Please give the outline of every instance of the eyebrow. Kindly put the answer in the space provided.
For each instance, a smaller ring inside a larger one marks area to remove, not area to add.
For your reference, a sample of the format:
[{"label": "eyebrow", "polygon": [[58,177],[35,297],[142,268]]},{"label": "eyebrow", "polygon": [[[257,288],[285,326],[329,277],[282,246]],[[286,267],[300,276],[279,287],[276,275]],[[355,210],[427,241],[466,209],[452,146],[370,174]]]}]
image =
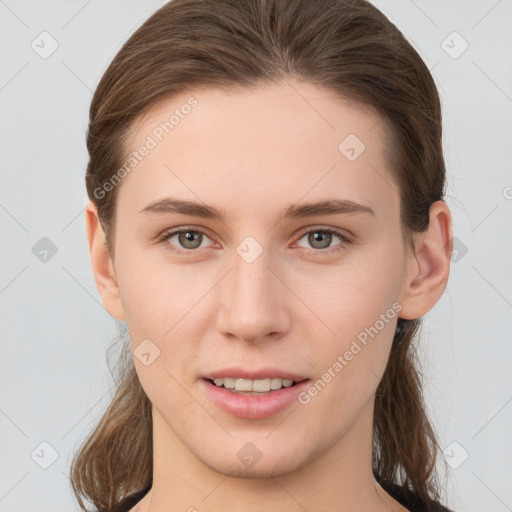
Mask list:
[{"label": "eyebrow", "polygon": [[[292,204],[281,214],[280,219],[293,219],[323,215],[368,213],[375,216],[374,210],[368,206],[350,200],[342,199],[328,199],[312,203]],[[149,213],[169,215],[170,214],[182,214],[197,217],[205,218],[224,222],[226,217],[225,212],[214,207],[187,200],[181,200],[171,197],[167,197],[151,202],[138,212],[145,214]]]}]

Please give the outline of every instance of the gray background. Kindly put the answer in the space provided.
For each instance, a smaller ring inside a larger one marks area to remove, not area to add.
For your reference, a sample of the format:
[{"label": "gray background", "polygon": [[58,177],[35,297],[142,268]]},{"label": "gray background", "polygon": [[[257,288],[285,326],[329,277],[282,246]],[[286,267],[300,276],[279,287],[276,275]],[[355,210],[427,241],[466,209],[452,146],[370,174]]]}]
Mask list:
[{"label": "gray background", "polygon": [[[0,136],[1,158],[0,221],[2,232],[0,271],[0,305],[2,316],[0,423],[0,512],[52,512],[77,510],[66,478],[73,453],[109,403],[112,385],[106,361],[106,350],[119,331],[116,322],[103,309],[91,272],[84,225],[86,148],[85,143],[89,104],[97,82],[122,43],[164,1],[154,0],[81,0],[45,1],[0,0]],[[456,250],[447,291],[425,320],[421,342],[428,405],[451,471],[445,478],[449,506],[460,512],[503,512],[512,509],[512,444],[510,435],[512,420],[511,338],[512,316],[511,226],[512,208],[511,136],[512,132],[512,0],[447,1],[378,0],[374,1],[407,36],[431,68],[442,97],[445,127],[444,138],[449,181],[447,202],[453,214]],[[53,44],[59,47],[48,57]]]}]

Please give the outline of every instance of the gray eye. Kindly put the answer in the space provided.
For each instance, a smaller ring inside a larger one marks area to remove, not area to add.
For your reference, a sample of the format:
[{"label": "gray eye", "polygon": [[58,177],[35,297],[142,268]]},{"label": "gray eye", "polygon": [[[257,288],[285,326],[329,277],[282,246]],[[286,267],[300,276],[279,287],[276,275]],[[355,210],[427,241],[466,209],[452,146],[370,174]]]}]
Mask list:
[{"label": "gray eye", "polygon": [[[314,249],[323,249],[329,247],[332,241],[333,234],[328,232],[322,231],[311,231],[308,235],[308,241]],[[317,244],[319,245],[314,245]]]},{"label": "gray eye", "polygon": [[174,235],[174,236],[178,236],[179,243],[183,248],[188,249],[195,249],[201,246],[202,239],[203,235],[201,233],[193,231],[183,231]]}]

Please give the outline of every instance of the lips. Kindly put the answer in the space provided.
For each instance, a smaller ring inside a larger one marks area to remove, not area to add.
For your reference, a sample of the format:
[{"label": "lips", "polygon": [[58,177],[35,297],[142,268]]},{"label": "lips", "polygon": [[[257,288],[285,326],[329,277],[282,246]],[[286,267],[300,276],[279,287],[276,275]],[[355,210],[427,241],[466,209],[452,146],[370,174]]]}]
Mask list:
[{"label": "lips", "polygon": [[305,391],[309,385],[309,379],[304,379],[300,382],[289,387],[283,387],[279,389],[266,392],[251,392],[231,390],[221,387],[216,386],[211,380],[204,378],[200,380],[200,385],[203,391],[212,403],[221,410],[231,416],[246,419],[256,420],[268,418],[275,415],[297,403],[299,394]]},{"label": "lips", "polygon": [[248,419],[264,419],[279,413],[297,401],[297,395],[307,388],[310,379],[302,374],[276,367],[263,367],[256,369],[249,369],[245,367],[231,367],[212,371],[203,375],[201,379],[201,387],[212,402],[220,409],[232,416]]}]

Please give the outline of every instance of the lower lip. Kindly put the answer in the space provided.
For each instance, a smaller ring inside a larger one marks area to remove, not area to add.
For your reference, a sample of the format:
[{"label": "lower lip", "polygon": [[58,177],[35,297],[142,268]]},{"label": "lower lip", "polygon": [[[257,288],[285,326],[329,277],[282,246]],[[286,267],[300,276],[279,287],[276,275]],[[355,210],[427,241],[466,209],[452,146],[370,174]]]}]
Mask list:
[{"label": "lower lip", "polygon": [[256,395],[247,395],[234,393],[222,387],[218,387],[205,378],[201,380],[207,394],[218,407],[225,412],[236,417],[250,419],[262,419],[270,417],[280,412],[297,400],[297,396],[308,387],[309,378],[293,386],[269,392],[268,394]]}]

